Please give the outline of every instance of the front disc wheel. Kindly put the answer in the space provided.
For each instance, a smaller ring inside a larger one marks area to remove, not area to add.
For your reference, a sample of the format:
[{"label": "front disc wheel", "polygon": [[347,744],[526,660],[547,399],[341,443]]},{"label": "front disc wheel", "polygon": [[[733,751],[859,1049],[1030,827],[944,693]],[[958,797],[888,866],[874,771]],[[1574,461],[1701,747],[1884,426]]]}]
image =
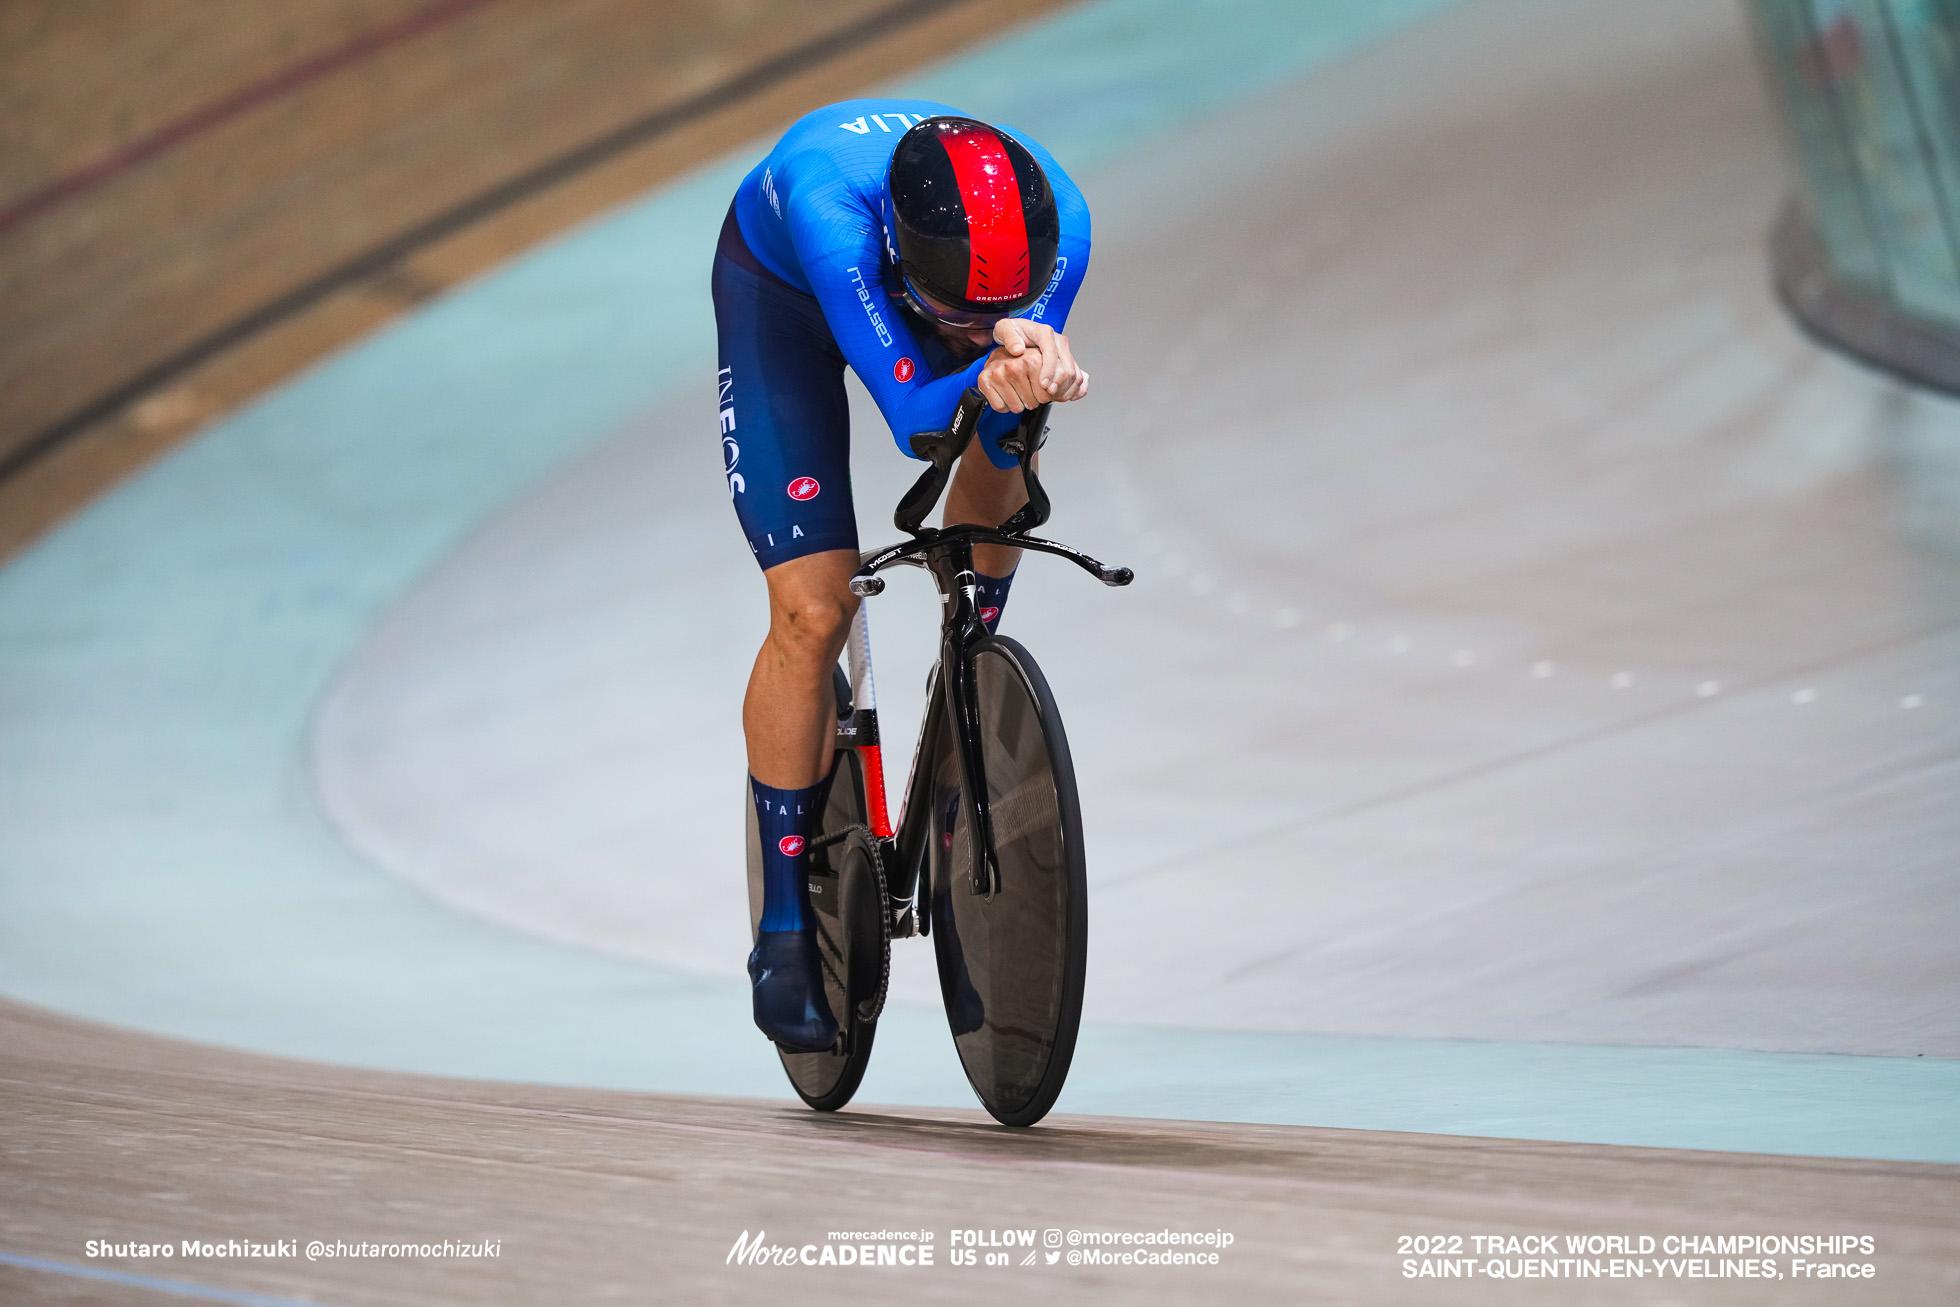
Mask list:
[{"label": "front disc wheel", "polygon": [[1066,1079],[1077,1037],[1086,969],[1087,895],[1080,812],[1071,757],[1051,691],[1037,665],[1017,641],[993,635],[975,645],[973,669],[982,734],[981,744],[999,868],[998,890],[990,897],[976,891],[973,874],[977,852],[959,790],[958,764],[949,746],[937,759],[932,839],[931,920],[944,1004],[965,1075],[984,1107],[1004,1125],[1029,1126],[1049,1112]]}]

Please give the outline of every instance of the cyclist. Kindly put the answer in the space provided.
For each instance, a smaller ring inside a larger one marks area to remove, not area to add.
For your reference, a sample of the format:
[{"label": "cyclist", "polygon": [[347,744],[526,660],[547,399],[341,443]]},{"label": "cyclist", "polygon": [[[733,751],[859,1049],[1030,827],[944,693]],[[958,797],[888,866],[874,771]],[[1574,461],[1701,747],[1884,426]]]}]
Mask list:
[{"label": "cyclist", "polygon": [[[944,428],[964,389],[976,386],[991,405],[947,492],[945,522],[999,525],[1026,500],[1015,463],[997,444],[1029,408],[1085,397],[1090,383],[1061,331],[1091,251],[1089,213],[1077,187],[1038,143],[927,101],[864,99],[834,104],[800,119],[740,185],[722,228],[712,273],[719,348],[720,425],[728,491],[769,590],[770,626],[749,681],[742,715],[764,866],[764,904],[757,944],[749,959],[756,1025],[786,1050],[817,1051],[833,1045],[838,1025],[827,1004],[807,896],[804,850],[823,801],[834,727],[830,679],[858,602],[847,587],[859,554],[849,479],[845,365],[856,371],[908,456],[907,436]],[[992,630],[1007,594],[1018,551],[983,545],[974,552],[982,616]]]}]

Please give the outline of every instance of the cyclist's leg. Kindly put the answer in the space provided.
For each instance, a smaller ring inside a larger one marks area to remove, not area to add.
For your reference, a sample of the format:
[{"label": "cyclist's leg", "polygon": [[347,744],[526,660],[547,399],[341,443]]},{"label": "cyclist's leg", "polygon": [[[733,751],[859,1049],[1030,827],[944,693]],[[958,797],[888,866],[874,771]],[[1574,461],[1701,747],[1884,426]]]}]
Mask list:
[{"label": "cyclist's leg", "polygon": [[764,271],[743,246],[730,218],[713,271],[720,355],[721,433],[730,498],[768,586],[771,625],[754,667],[743,713],[751,770],[758,780],[777,788],[798,789],[817,783],[829,769],[834,713],[830,708],[831,673],[858,602],[847,583],[857,564],[857,537],[849,474],[849,412],[843,377],[844,363],[816,301]]},{"label": "cyclist's leg", "polygon": [[[956,469],[945,500],[944,524],[968,523],[996,527],[1026,503],[1026,491],[1017,462],[1000,453],[991,439],[983,437],[969,446]],[[996,629],[1021,550],[993,544],[976,545],[974,555],[978,586],[977,601],[989,631]],[[998,465],[1005,458],[1007,467]]]},{"label": "cyclist's leg", "polygon": [[816,785],[829,771],[836,724],[831,671],[840,656],[858,601],[847,585],[860,560],[856,549],[827,550],[780,563],[764,572],[769,594],[770,628],[755,662],[744,703],[743,720],[751,775],[768,785],[790,791]]},{"label": "cyclist's leg", "polygon": [[784,1047],[811,1050],[829,1046],[838,1029],[827,1002],[808,904],[805,845],[820,811],[834,722],[829,677],[855,608],[847,580],[856,562],[856,535],[848,475],[848,407],[842,378],[844,363],[815,300],[766,273],[741,246],[731,220],[715,261],[713,281],[719,343],[720,421],[727,486],[753,554],[764,570],[771,598],[771,631],[759,654],[743,713],[751,760],[751,788],[763,841],[764,917],[750,962],[757,1025]]}]

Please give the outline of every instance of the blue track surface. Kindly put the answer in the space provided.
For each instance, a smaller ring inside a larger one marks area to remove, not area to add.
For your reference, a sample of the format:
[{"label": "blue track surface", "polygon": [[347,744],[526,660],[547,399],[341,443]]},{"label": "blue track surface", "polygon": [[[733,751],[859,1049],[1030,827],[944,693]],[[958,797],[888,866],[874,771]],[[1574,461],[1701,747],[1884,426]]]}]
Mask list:
[{"label": "blue track surface", "polygon": [[[291,1056],[443,1074],[701,1093],[782,1096],[780,1070],[748,1025],[746,989],[558,948],[453,914],[359,860],[317,814],[302,748],[314,703],[380,613],[479,521],[712,365],[705,265],[727,197],[761,145],[575,233],[440,301],[257,402],[99,502],[0,574],[0,993],[96,1020]],[[1063,1110],[1960,1162],[1960,1066],[1948,1061],[1227,1034],[1086,1028]],[[901,89],[1023,124],[1081,174],[1170,128],[1316,66],[1440,7],[1436,0],[1295,4],[1104,0],[946,65]],[[936,1018],[893,1010],[863,1096],[868,1102],[970,1104]]]},{"label": "blue track surface", "polygon": [[236,1307],[312,1307],[305,1300],[269,1296],[223,1289],[187,1281],[135,1274],[103,1268],[0,1252],[0,1265],[145,1290],[155,1293],[196,1300],[232,1304]]}]

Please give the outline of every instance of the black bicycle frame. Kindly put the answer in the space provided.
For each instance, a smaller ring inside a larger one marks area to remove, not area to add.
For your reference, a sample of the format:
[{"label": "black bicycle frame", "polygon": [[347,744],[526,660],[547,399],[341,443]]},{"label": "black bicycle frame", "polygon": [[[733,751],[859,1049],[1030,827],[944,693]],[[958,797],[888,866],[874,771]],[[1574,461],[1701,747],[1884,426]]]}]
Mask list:
[{"label": "black bicycle frame", "polygon": [[916,872],[923,863],[924,797],[931,787],[929,771],[939,743],[932,732],[950,727],[976,853],[969,875],[975,892],[989,899],[999,890],[999,870],[986,779],[973,660],[975,646],[988,635],[977,608],[973,547],[989,543],[1063,556],[1110,586],[1128,585],[1134,576],[1129,568],[1111,568],[1072,548],[1025,534],[1047,521],[1051,505],[1034,469],[1034,456],[1045,442],[1048,404],[1024,414],[1015,431],[1000,441],[1000,447],[1017,458],[1028,501],[998,528],[968,525],[934,528],[921,525],[943,493],[955,465],[973,439],[987,403],[977,389],[968,388],[946,431],[917,433],[910,438],[911,449],[931,464],[900,502],[893,521],[911,539],[867,557],[850,581],[852,592],[864,598],[883,592],[885,582],[876,573],[893,565],[922,566],[932,573],[942,601],[942,637],[933,699],[929,701],[894,839],[900,854],[898,874],[907,884],[891,886],[892,899],[910,902],[916,890]]}]

